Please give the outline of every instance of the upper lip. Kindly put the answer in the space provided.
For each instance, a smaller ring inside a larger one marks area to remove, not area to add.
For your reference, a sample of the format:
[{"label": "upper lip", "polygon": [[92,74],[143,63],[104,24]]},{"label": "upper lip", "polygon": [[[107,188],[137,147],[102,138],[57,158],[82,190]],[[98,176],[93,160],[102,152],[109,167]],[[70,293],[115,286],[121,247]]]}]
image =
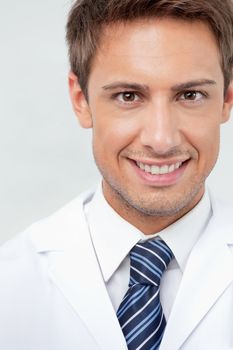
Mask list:
[{"label": "upper lip", "polygon": [[161,167],[167,165],[169,166],[175,164],[179,163],[183,163],[191,158],[185,158],[181,159],[181,158],[179,159],[161,160],[160,161],[156,160],[148,159],[130,159],[137,163],[142,163],[146,165],[152,166],[156,166]]}]

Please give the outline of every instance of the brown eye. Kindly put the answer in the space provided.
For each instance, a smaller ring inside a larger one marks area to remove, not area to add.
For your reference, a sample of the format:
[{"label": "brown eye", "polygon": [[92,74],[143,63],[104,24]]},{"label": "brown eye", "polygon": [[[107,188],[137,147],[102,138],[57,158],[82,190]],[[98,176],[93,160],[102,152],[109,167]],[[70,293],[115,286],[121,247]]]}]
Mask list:
[{"label": "brown eye", "polygon": [[187,91],[183,93],[182,93],[179,98],[180,100],[187,101],[191,101],[192,103],[192,101],[196,102],[194,101],[199,101],[205,97],[204,93],[197,91]]},{"label": "brown eye", "polygon": [[114,95],[113,94],[113,98],[117,100],[120,103],[126,106],[129,105],[127,106],[133,105],[133,106],[141,100],[140,96],[136,93],[135,92],[125,91],[126,92],[121,92]]},{"label": "brown eye", "polygon": [[135,101],[135,93],[129,92],[126,92],[122,93],[122,99],[126,102],[131,102]]},{"label": "brown eye", "polygon": [[197,94],[197,92],[193,91],[187,91],[189,92],[185,92],[184,95],[184,99],[189,100],[196,100]]}]

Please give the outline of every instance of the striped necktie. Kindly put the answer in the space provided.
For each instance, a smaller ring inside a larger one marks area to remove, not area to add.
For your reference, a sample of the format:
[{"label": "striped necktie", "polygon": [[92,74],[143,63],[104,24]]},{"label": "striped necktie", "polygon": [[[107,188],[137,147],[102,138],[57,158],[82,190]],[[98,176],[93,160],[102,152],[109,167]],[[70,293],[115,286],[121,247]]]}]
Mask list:
[{"label": "striped necktie", "polygon": [[173,257],[172,252],[163,240],[151,240],[143,243],[139,243],[134,246],[130,253],[130,275],[129,288],[117,312],[117,316],[123,332],[129,350],[158,350],[160,345],[166,324],[165,318],[160,301],[160,283],[162,275]]}]

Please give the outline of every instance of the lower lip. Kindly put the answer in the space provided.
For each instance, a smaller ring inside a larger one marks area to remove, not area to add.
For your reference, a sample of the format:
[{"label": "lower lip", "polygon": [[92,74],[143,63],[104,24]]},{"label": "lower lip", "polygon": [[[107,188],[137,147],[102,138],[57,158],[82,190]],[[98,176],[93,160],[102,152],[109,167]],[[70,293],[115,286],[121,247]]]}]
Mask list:
[{"label": "lower lip", "polygon": [[148,173],[139,168],[134,161],[130,161],[136,173],[145,184],[159,187],[170,186],[176,184],[180,179],[183,175],[186,169],[189,162],[189,161],[184,162],[179,168],[170,173],[164,174],[154,175],[150,173]]}]

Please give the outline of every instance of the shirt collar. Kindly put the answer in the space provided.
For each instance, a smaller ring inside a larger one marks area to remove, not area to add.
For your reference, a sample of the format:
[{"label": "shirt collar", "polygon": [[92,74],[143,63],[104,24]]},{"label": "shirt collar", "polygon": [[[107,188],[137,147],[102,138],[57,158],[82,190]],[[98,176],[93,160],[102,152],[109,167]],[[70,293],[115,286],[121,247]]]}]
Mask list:
[{"label": "shirt collar", "polygon": [[105,281],[107,282],[120,265],[131,249],[138,241],[160,236],[167,244],[171,249],[181,270],[184,270],[188,257],[192,248],[205,228],[209,220],[211,213],[211,206],[209,196],[207,191],[196,207],[183,217],[176,222],[155,235],[147,236],[117,214],[105,199],[102,190],[102,184],[100,184],[90,202],[85,205],[85,212],[93,244],[102,272]]},{"label": "shirt collar", "polygon": [[159,235],[171,249],[182,272],[184,271],[187,261],[192,249],[197,242],[200,236],[204,231],[207,226],[209,221],[212,214],[212,211],[210,199],[208,191],[206,190],[204,195],[199,203],[189,212],[180,219],[163,230],[159,234]]}]

